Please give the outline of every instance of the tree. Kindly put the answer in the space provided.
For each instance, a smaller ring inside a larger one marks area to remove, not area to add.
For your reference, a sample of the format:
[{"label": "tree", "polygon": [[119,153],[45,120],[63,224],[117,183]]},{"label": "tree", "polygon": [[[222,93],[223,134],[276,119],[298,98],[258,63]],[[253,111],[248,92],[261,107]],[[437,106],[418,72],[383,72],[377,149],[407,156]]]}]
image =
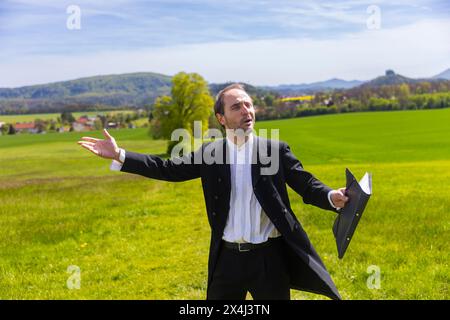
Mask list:
[{"label": "tree", "polygon": [[8,135],[12,135],[16,134],[16,131],[14,126],[12,125],[14,124],[10,124],[8,130]]},{"label": "tree", "polygon": [[[198,74],[194,73],[189,74],[182,72],[175,75],[172,79],[172,84],[171,97],[167,96],[160,97],[156,100],[153,112],[153,118],[151,121],[151,133],[156,138],[170,139],[173,130],[180,128],[188,130],[193,136],[193,129],[194,121],[201,121],[203,130],[206,131],[208,127],[208,120],[213,109],[214,101],[210,94],[207,82]],[[169,141],[168,151],[169,155],[172,149],[178,142]]]},{"label": "tree", "polygon": [[410,93],[409,86],[406,84],[401,84],[398,88],[398,95],[397,93],[398,100],[402,109],[406,109],[407,104]]},{"label": "tree", "polygon": [[416,92],[417,94],[421,94],[430,93],[431,91],[431,84],[428,82],[422,82],[417,85]]},{"label": "tree", "polygon": [[61,120],[63,124],[65,123],[70,124],[74,122],[75,122],[75,118],[73,116],[71,112],[67,111],[63,111],[61,114]]},{"label": "tree", "polygon": [[273,106],[274,104],[275,97],[273,95],[269,94],[264,97],[264,101],[266,106]]},{"label": "tree", "polygon": [[102,121],[98,118],[97,117],[95,121],[94,119],[94,129],[96,130],[100,130],[104,128]]},{"label": "tree", "polygon": [[0,126],[0,135],[4,135],[8,134],[9,128],[9,124],[5,123],[7,124],[2,124],[4,125]]},{"label": "tree", "polygon": [[46,121],[45,121],[41,119],[35,119],[34,123],[38,133],[42,133],[42,132],[46,131],[47,125]]}]

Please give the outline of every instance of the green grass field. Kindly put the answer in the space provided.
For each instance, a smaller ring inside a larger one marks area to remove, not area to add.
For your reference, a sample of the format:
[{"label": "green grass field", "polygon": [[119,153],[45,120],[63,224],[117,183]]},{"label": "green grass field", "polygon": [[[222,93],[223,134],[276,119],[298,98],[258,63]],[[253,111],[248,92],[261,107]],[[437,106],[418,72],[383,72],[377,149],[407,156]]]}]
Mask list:
[{"label": "green grass field", "polygon": [[[207,259],[210,233],[199,180],[179,183],[162,182],[109,170],[110,161],[95,157],[75,143],[86,133],[66,133],[62,134],[0,136],[0,299],[204,299],[206,293]],[[280,129],[280,139],[287,141],[306,169],[334,189],[345,185],[344,171],[347,166],[359,179],[367,170],[373,173],[373,194],[344,259],[339,261],[331,229],[335,214],[302,203],[301,197],[289,190],[293,209],[327,267],[344,299],[449,299],[450,185],[450,109],[438,110],[343,114],[257,123],[259,128]],[[160,154],[166,150],[166,142],[150,140],[146,129],[110,131],[121,147],[138,152]],[[66,271],[71,264],[81,268],[80,289],[68,290],[67,281],[71,274]],[[380,289],[369,289],[366,283],[370,275],[366,269],[372,265],[378,266],[381,273]],[[292,290],[292,299],[321,299],[321,296]],[[101,137],[100,132],[91,132],[92,136]]]}]

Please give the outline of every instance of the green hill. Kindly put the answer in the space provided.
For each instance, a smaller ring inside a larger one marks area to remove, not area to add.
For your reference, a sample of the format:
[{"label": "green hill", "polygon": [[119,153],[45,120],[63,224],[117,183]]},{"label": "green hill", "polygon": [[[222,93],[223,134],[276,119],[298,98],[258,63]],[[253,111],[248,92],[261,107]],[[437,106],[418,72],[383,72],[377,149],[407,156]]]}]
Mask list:
[{"label": "green hill", "polygon": [[169,94],[171,85],[171,77],[164,75],[153,73],[134,73],[130,74],[112,75],[90,77],[67,81],[17,88],[6,88],[0,89],[0,112],[12,108],[33,110],[37,112],[44,110],[48,112],[55,111],[59,111],[64,106],[71,105],[107,105],[113,107],[125,106],[140,107],[144,105],[153,103],[154,99],[160,95]]}]

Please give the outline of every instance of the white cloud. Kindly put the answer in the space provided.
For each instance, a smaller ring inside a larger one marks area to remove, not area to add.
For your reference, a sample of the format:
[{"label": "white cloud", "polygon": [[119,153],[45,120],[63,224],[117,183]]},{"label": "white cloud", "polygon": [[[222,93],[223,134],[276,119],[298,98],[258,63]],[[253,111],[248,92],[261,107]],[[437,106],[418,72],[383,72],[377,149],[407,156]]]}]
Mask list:
[{"label": "white cloud", "polygon": [[209,82],[243,81],[258,85],[270,85],[284,83],[300,83],[324,80],[334,77],[365,80],[379,75],[389,68],[410,77],[429,77],[449,67],[450,45],[448,41],[448,30],[450,30],[450,21],[442,20],[434,21],[421,21],[414,24],[393,29],[369,30],[335,39],[321,40],[302,38],[297,39],[226,42],[192,45],[176,46],[154,49],[144,49],[129,51],[94,53],[81,56],[38,56],[23,58],[19,57],[6,63],[0,61],[0,87],[16,86],[72,79],[91,75],[149,71],[172,75],[180,71],[197,72],[204,76]]}]

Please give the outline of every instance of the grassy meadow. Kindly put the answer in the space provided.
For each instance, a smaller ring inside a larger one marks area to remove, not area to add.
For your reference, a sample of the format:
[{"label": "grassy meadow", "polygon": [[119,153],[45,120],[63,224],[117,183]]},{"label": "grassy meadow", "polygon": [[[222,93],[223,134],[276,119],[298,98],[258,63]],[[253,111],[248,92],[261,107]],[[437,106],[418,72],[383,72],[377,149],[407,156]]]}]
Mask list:
[{"label": "grassy meadow", "polygon": [[[109,170],[110,161],[96,157],[76,144],[81,135],[101,137],[101,132],[59,134],[0,136],[0,299],[204,299],[206,294],[207,263],[210,234],[200,180],[177,183],[161,182],[134,175]],[[335,217],[333,213],[303,204],[301,197],[290,190],[292,207],[329,271],[344,299],[449,299],[450,271],[449,267],[450,219],[450,109],[434,110],[343,114],[262,122],[257,123],[257,128],[280,129],[280,139],[287,141],[306,169],[333,188],[344,187],[346,166],[360,179],[367,170],[373,174],[373,193],[345,257],[339,261],[331,228]],[[166,142],[152,140],[145,129],[110,130],[120,147],[137,152],[161,154],[166,150]],[[380,267],[380,289],[369,289],[366,283],[370,275],[366,270],[373,265]],[[80,289],[69,289],[66,281],[74,275],[66,270],[72,265],[80,267]],[[292,299],[327,299],[321,296],[292,290]]]}]

